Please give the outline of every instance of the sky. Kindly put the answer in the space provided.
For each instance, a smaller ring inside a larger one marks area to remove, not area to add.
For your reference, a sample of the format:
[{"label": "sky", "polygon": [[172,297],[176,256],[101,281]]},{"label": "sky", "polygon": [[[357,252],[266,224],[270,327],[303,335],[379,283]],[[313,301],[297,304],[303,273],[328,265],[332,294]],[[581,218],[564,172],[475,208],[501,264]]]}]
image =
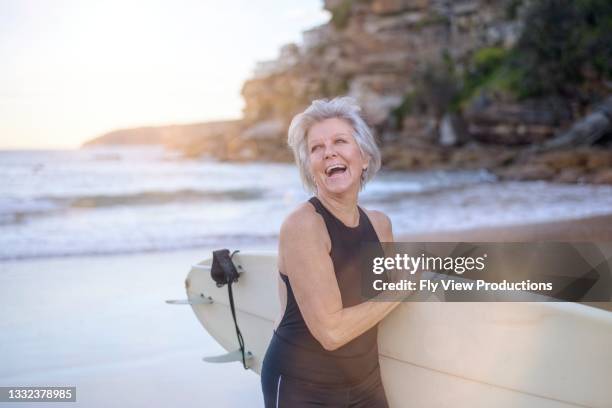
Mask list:
[{"label": "sky", "polygon": [[240,118],[243,106],[240,90],[244,81],[250,77],[257,61],[275,59],[282,44],[301,41],[301,31],[329,21],[329,13],[322,9],[322,1],[315,0],[0,0],[0,149],[35,148],[77,148],[82,142],[115,129],[130,127],[187,123]]}]

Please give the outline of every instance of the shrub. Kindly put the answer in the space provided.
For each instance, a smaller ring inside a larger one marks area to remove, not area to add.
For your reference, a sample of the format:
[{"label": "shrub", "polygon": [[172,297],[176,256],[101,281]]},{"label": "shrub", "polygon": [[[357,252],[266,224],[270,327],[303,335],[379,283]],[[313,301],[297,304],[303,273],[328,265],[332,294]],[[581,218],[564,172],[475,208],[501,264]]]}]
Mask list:
[{"label": "shrub", "polygon": [[519,39],[510,62],[513,68],[522,71],[519,93],[524,97],[547,95],[571,96],[579,85],[586,81],[586,72],[592,72],[601,79],[612,79],[612,2],[608,0],[540,0],[534,2],[527,11],[525,28]]},{"label": "shrub", "polygon": [[331,11],[332,15],[331,22],[337,30],[341,30],[345,28],[348,24],[353,4],[353,0],[343,0],[338,6]]}]

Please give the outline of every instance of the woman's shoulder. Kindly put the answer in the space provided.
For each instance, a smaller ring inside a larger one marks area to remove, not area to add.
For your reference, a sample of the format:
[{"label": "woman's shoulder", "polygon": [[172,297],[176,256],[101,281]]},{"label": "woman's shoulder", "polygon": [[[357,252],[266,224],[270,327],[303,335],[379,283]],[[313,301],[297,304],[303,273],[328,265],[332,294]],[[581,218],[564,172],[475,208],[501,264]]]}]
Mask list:
[{"label": "woman's shoulder", "polygon": [[323,219],[315,209],[313,205],[308,202],[304,202],[296,207],[293,211],[288,214],[281,225],[279,240],[282,248],[284,242],[290,240],[295,242],[299,241],[305,244],[316,241],[324,243],[326,248],[331,247],[330,239]]},{"label": "woman's shoulder", "polygon": [[367,209],[361,206],[359,207],[363,210],[364,210],[372,222],[374,222],[378,223],[382,225],[391,224],[390,218],[383,212],[378,210],[373,210]]},{"label": "woman's shoulder", "polygon": [[392,226],[390,218],[382,211],[374,210],[369,210],[363,207],[361,207],[365,212],[370,220],[381,242],[392,242],[393,240]]},{"label": "woman's shoulder", "polygon": [[319,232],[322,226],[324,227],[324,223],[321,216],[316,211],[312,204],[305,202],[299,205],[285,217],[281,227],[281,236],[283,232],[307,233],[312,232]]}]

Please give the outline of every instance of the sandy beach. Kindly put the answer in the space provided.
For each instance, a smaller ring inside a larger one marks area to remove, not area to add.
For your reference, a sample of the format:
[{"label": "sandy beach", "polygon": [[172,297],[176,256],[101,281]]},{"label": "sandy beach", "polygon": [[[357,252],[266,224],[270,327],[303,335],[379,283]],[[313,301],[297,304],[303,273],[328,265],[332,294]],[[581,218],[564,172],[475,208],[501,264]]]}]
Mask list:
[{"label": "sandy beach", "polygon": [[433,233],[405,234],[396,237],[396,241],[417,242],[518,242],[543,241],[578,242],[607,242],[612,241],[612,215],[602,215],[577,219],[558,220],[553,222],[548,222],[519,225],[511,225],[500,227],[480,228],[457,231],[438,231]]},{"label": "sandy beach", "polygon": [[[53,403],[53,407],[109,407],[170,406],[193,407],[227,407],[262,406],[258,376],[236,364],[216,365],[204,363],[201,357],[224,352],[199,324],[189,306],[174,306],[165,304],[165,299],[185,299],[184,280],[191,264],[204,258],[209,249],[98,257],[78,257],[7,262],[0,264],[0,333],[0,386],[57,385],[77,387],[77,403]],[[18,405],[40,407],[40,403]]]},{"label": "sandy beach", "polygon": [[[5,262],[0,265],[0,332],[10,334],[0,337],[0,386],[51,385],[71,385],[77,387],[77,404],[67,403],[70,407],[142,406],[221,407],[263,406],[258,376],[236,364],[215,365],[201,362],[202,356],[222,353],[221,349],[200,325],[188,306],[173,306],[165,304],[165,299],[184,299],[183,282],[191,264],[203,259],[212,248],[126,255],[56,258]],[[608,241],[612,239],[612,216],[599,216],[583,219],[509,227],[402,236],[397,241],[585,241]]]}]

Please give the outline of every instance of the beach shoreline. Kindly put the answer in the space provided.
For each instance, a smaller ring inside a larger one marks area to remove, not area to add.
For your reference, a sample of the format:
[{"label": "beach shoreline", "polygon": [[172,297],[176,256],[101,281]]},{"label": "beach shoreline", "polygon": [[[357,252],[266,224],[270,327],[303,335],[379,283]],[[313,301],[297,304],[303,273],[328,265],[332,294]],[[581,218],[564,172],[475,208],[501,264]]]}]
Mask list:
[{"label": "beach shoreline", "polygon": [[[405,233],[394,234],[396,242],[536,242],[540,241],[561,242],[612,242],[612,213],[590,216],[519,224],[499,225],[461,229],[436,230],[431,232]],[[220,242],[217,247],[208,246],[204,247],[192,246],[180,248],[157,250],[131,251],[112,253],[72,254],[13,258],[15,259],[0,259],[0,265],[5,265],[23,262],[43,262],[47,260],[64,259],[79,259],[83,258],[100,259],[116,257],[124,257],[182,253],[199,254],[204,257],[208,248],[217,249],[227,248],[231,249],[276,251],[278,246],[278,240],[272,237],[252,244],[234,240],[227,242]]]}]

